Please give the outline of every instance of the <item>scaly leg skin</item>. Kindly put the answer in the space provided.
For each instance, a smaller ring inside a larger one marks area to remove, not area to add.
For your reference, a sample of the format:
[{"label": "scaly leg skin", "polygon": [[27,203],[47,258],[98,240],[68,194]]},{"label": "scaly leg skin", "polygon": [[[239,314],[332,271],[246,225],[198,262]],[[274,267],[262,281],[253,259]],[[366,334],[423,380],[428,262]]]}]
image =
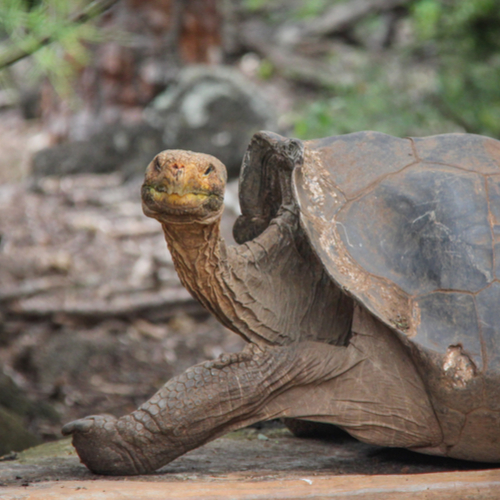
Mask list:
[{"label": "scaly leg skin", "polygon": [[[365,313],[362,320],[353,322],[353,336],[347,348],[315,342],[303,342],[294,345],[261,348],[251,343],[241,353],[221,356],[218,360],[198,364],[171,380],[147,402],[131,414],[118,419],[106,416],[91,416],[63,426],[63,435],[73,434],[73,443],[83,463],[93,472],[102,474],[131,475],[154,471],[182,454],[226,433],[257,421],[280,417],[295,417],[335,424],[364,441],[385,446],[410,447],[434,446],[441,441],[441,433],[420,377],[400,344],[389,330]],[[392,361],[387,364],[378,354]]]},{"label": "scaly leg skin", "polygon": [[73,443],[83,463],[94,473],[116,475],[134,475],[154,471],[179,456],[227,432],[262,419],[266,415],[261,411],[270,397],[278,395],[295,380],[300,369],[307,371],[305,364],[297,360],[297,348],[271,348],[263,350],[250,343],[241,353],[221,356],[218,360],[203,363],[195,366],[171,380],[147,402],[134,412],[118,419],[111,416],[91,416],[66,424],[61,431],[65,435],[73,434]]}]

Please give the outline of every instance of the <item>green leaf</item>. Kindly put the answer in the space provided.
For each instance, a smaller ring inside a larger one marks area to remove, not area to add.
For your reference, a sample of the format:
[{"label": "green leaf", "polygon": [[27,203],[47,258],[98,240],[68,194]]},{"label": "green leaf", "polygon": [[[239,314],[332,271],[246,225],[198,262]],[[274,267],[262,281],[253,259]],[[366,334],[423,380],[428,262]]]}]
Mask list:
[{"label": "green leaf", "polygon": [[442,16],[442,3],[437,0],[420,0],[413,5],[413,14],[417,32],[420,37],[424,40],[429,40],[436,36],[438,29],[438,24]]}]

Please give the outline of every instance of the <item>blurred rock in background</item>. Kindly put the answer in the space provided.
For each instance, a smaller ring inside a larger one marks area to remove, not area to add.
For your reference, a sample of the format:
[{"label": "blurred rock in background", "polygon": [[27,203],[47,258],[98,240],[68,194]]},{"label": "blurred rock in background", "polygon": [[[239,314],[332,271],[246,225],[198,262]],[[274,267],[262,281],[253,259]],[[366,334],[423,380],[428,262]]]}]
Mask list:
[{"label": "blurred rock in background", "polygon": [[50,405],[37,403],[26,397],[25,392],[18,387],[11,378],[4,373],[0,364],[0,456],[4,455],[12,451],[20,451],[28,447],[36,445],[41,441],[40,434],[45,426],[59,422],[59,415],[54,411]]},{"label": "blurred rock in background", "polygon": [[228,67],[191,66],[180,72],[177,81],[155,99],[145,110],[146,119],[153,127],[162,131],[163,148],[168,149],[184,149],[204,152],[219,158],[228,168],[229,177],[233,178],[238,177],[242,159],[251,136],[259,130],[277,130],[277,120],[276,111],[270,101],[266,99],[261,90],[238,71]]},{"label": "blurred rock in background", "polygon": [[138,173],[142,173],[155,154],[164,149],[161,131],[144,122],[135,124],[119,124],[111,125],[100,132],[93,135],[88,139],[74,142],[65,142],[51,147],[45,148],[35,153],[32,160],[32,172],[34,176],[38,177],[57,175],[65,175],[83,173],[108,173],[119,170],[128,176]]},{"label": "blurred rock in background", "polygon": [[150,160],[160,151],[166,149],[183,149],[199,151],[216,156],[226,165],[230,179],[238,176],[242,159],[250,137],[259,130],[277,130],[276,111],[260,89],[237,70],[229,67],[191,66],[180,71],[172,83],[145,108],[144,121],[133,124],[117,124],[109,126],[85,140],[64,143],[39,151],[34,155],[32,169],[34,176],[61,175],[80,173],[106,173],[119,170],[128,176],[143,173]]}]

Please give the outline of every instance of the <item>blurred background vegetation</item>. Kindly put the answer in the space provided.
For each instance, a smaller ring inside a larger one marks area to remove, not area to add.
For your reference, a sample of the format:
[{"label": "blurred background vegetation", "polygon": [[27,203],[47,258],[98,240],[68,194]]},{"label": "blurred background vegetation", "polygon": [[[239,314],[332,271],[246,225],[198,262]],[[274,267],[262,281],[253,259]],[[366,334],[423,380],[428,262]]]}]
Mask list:
[{"label": "blurred background vegetation", "polygon": [[[295,122],[296,135],[309,138],[329,134],[347,133],[363,129],[371,129],[399,136],[412,135],[426,135],[451,131],[461,131],[500,137],[500,3],[496,0],[480,0],[472,2],[468,0],[418,0],[407,4],[399,22],[406,24],[406,39],[395,43],[383,43],[380,52],[366,60],[352,82],[334,85],[323,91],[324,96],[305,106]],[[362,48],[367,38],[376,33],[383,21],[379,14],[368,16],[355,26],[353,44]]]},{"label": "blurred background vegetation", "polygon": [[67,95],[70,91],[71,80],[76,76],[79,67],[87,65],[91,56],[87,44],[104,42],[112,37],[118,38],[118,33],[112,34],[98,29],[95,23],[88,22],[100,16],[107,8],[117,2],[108,0],[101,2],[86,2],[82,0],[3,0],[0,4],[0,35],[3,39],[0,57],[1,82],[5,90],[12,92],[17,83],[8,68],[23,58],[31,55],[33,59],[28,71],[23,78],[33,85],[39,83],[42,78],[48,78],[61,95]]},{"label": "blurred background vegetation", "polygon": [[[250,54],[256,70],[254,77],[261,83],[273,82],[290,96],[291,102],[283,111],[282,122],[290,133],[302,139],[372,129],[400,136],[423,135],[452,131],[463,131],[500,137],[500,0],[415,0],[411,1],[357,0],[222,0],[212,2],[218,11],[214,29],[220,31],[220,56],[215,62],[238,66]],[[0,32],[2,36],[0,62],[3,92],[10,95],[10,101],[16,101],[15,91],[38,85],[43,77],[48,78],[59,96],[75,104],[79,95],[70,93],[81,69],[91,63],[96,46],[113,40],[125,45],[134,41],[119,26],[103,24],[98,15],[110,5],[82,0],[3,0],[0,4]],[[24,65],[21,77],[9,63],[9,56],[16,52],[34,53],[30,63]],[[252,24],[265,35],[256,40],[246,34]],[[90,5],[95,10],[83,23],[81,15]],[[166,31],[179,29],[171,22]],[[185,65],[191,62],[189,58],[180,61]]]}]

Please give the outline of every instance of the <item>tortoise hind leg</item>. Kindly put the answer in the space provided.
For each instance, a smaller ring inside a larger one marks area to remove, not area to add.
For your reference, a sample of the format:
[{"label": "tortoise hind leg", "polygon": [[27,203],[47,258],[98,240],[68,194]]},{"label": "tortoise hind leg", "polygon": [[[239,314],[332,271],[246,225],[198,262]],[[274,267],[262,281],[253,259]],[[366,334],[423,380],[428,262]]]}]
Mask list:
[{"label": "tortoise hind leg", "polygon": [[269,414],[333,424],[348,432],[352,436],[365,442],[384,446],[409,448],[434,447],[442,444],[442,433],[422,381],[408,353],[393,332],[357,305],[355,309],[351,337],[348,346],[344,347],[315,343],[316,349],[303,354],[310,357],[316,356],[316,366],[321,368],[316,379],[310,384],[297,384],[270,401],[265,408]]},{"label": "tortoise hind leg", "polygon": [[321,368],[312,384],[297,384],[268,403],[266,410],[271,414],[277,414],[278,408],[285,422],[292,432],[301,437],[333,437],[340,438],[342,430],[346,431],[352,436],[365,442],[382,446],[411,448],[417,450],[421,448],[438,449],[443,439],[441,430],[422,380],[409,354],[394,333],[358,305],[354,311],[352,334],[348,346],[344,347],[315,343],[315,348],[303,355],[311,357],[316,356],[316,366]]}]

